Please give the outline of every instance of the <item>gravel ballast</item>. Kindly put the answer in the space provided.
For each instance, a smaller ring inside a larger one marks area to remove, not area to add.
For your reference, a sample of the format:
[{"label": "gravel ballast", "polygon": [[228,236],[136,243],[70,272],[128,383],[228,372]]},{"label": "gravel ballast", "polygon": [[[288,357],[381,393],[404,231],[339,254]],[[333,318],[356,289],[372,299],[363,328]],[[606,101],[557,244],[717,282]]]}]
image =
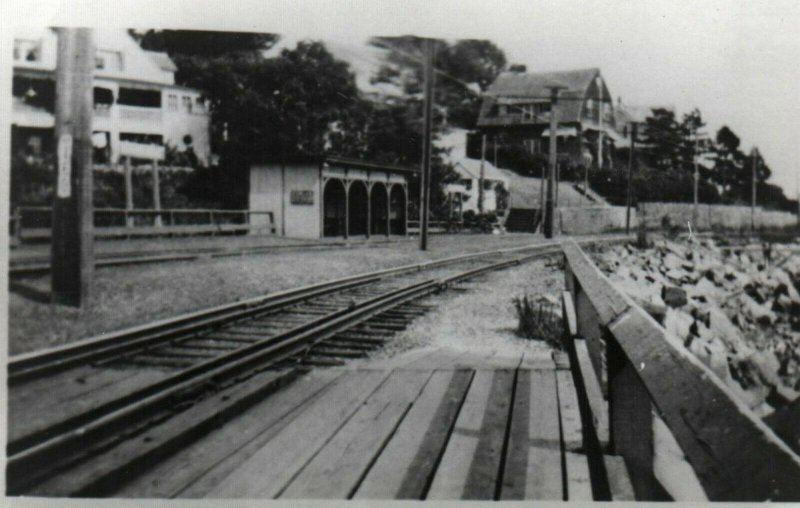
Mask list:
[{"label": "gravel ballast", "polygon": [[12,355],[58,345],[159,319],[277,291],[380,269],[473,252],[533,244],[545,242],[541,236],[523,234],[432,236],[428,252],[419,252],[417,242],[409,241],[377,245],[360,245],[348,248],[336,247],[326,250],[293,251],[235,257],[200,259],[195,261],[105,268],[96,270],[90,304],[82,310],[49,303],[50,277],[46,276],[11,281],[9,295],[8,352]]}]

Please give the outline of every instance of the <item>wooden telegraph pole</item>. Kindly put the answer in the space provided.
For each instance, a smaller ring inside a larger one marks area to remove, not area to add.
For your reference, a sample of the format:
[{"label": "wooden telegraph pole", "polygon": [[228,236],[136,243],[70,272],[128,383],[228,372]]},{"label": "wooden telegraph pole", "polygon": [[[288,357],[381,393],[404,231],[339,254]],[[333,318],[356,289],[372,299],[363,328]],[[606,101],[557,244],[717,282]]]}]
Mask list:
[{"label": "wooden telegraph pole", "polygon": [[699,224],[698,226],[699,218],[699,181],[698,152],[698,138],[699,134],[695,128],[693,157],[694,171],[693,194],[693,221],[695,225],[695,229],[699,231]]},{"label": "wooden telegraph pole", "polygon": [[757,178],[757,166],[758,162],[757,155],[758,153],[757,148],[754,147],[752,151],[752,182],[751,199],[752,197],[751,206],[751,233],[755,233],[755,209],[757,202],[756,194]]},{"label": "wooden telegraph pole", "polygon": [[478,210],[481,215],[484,211],[484,196],[485,162],[486,140],[486,135],[482,134],[481,154],[480,171],[479,175],[478,204]]},{"label": "wooden telegraph pole", "polygon": [[637,132],[637,125],[634,121],[631,125],[630,141],[631,141],[629,157],[627,181],[626,206],[626,235],[630,234],[630,215],[632,200],[632,170],[634,162],[634,155],[635,143]]},{"label": "wooden telegraph pole", "polygon": [[431,171],[432,113],[434,82],[433,62],[434,58],[434,45],[431,39],[425,39],[424,90],[424,124],[423,147],[423,169],[421,181],[422,187],[422,195],[420,217],[421,224],[420,245],[421,250],[427,250]]},{"label": "wooden telegraph pole", "polygon": [[94,267],[93,242],[92,124],[93,106],[93,72],[95,64],[95,53],[92,31],[86,28],[59,28],[56,76],[56,121],[57,165],[56,188],[53,211],[51,257],[51,286],[53,302],[81,307],[85,306],[89,299]]},{"label": "wooden telegraph pole", "polygon": [[549,169],[547,187],[547,193],[545,205],[545,214],[544,233],[546,238],[552,238],[554,234],[554,195],[556,164],[556,144],[557,140],[556,131],[557,127],[556,108],[559,91],[563,86],[549,86],[551,93],[550,123],[549,152]]}]

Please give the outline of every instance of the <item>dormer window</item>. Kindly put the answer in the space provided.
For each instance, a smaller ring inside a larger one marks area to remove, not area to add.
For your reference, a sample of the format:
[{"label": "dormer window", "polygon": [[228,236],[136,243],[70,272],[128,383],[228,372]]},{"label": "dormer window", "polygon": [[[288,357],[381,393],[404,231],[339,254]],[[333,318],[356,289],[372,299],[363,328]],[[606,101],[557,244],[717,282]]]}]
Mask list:
[{"label": "dormer window", "polygon": [[25,39],[14,39],[13,55],[13,59],[17,61],[36,62],[41,61],[41,42],[37,40]]},{"label": "dormer window", "polygon": [[122,52],[103,50],[97,50],[95,57],[95,68],[99,70],[119,71],[123,70]]}]

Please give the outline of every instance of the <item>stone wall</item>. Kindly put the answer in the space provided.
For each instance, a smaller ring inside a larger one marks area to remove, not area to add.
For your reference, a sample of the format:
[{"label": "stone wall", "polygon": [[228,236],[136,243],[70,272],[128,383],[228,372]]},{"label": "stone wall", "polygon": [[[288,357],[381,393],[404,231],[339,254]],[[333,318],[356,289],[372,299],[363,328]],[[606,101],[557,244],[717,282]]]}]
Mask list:
[{"label": "stone wall", "polygon": [[[669,219],[670,224],[674,226],[683,225],[688,229],[687,222],[692,221],[692,229],[697,230],[707,230],[713,228],[736,229],[745,229],[751,226],[751,208],[747,206],[717,205],[698,204],[698,219],[693,221],[693,203],[674,203],[650,202],[639,204],[639,216],[644,218],[648,228],[660,228],[665,217]],[[793,213],[765,210],[756,206],[754,217],[755,227],[785,227],[797,224],[797,217]]]},{"label": "stone wall", "polygon": [[[614,231],[620,231],[625,229],[626,217],[626,207],[619,207],[606,206],[602,207],[559,207],[557,217],[559,230],[564,234],[591,234]],[[630,229],[634,231],[638,223],[636,209],[632,207]]]}]

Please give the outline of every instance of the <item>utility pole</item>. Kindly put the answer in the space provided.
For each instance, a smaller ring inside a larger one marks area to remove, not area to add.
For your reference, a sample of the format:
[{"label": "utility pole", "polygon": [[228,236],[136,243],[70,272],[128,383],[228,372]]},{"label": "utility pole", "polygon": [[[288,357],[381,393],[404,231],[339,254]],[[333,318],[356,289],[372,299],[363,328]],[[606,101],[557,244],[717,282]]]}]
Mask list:
[{"label": "utility pole", "polygon": [[[152,174],[153,180],[152,184],[153,200],[153,207],[157,212],[161,212],[160,186],[159,167],[158,160],[153,159]],[[154,224],[157,228],[163,225],[161,213],[156,213],[154,220]]]},{"label": "utility pole", "polygon": [[755,233],[755,209],[757,201],[756,195],[757,175],[757,166],[758,162],[757,158],[758,150],[754,147],[752,151],[752,186],[751,195],[752,199],[751,206],[751,233]]},{"label": "utility pole", "polygon": [[603,110],[602,91],[601,96],[599,100],[598,107],[598,140],[597,159],[598,169],[602,169],[603,165],[603,132],[602,128],[603,120]]},{"label": "utility pole", "polygon": [[627,181],[626,206],[626,228],[625,226],[626,235],[630,234],[630,216],[632,200],[632,170],[634,162],[634,157],[635,143],[637,132],[637,124],[633,121],[631,124],[630,143],[631,141],[629,157]]},{"label": "utility pole", "polygon": [[130,213],[134,209],[133,192],[133,182],[131,160],[129,156],[126,156],[124,162],[124,177],[125,187],[126,209],[129,213],[126,216],[126,227],[134,227],[134,217]]},{"label": "utility pole", "polygon": [[550,125],[549,152],[549,174],[545,207],[545,214],[544,233],[546,238],[552,238],[554,234],[554,195],[556,164],[556,141],[557,143],[556,131],[557,127],[556,108],[559,90],[564,87],[556,85],[548,87],[551,91]]},{"label": "utility pole", "polygon": [[478,201],[478,210],[481,215],[484,211],[484,194],[485,162],[486,140],[486,134],[482,134],[481,154],[480,171],[479,178]]},{"label": "utility pole", "polygon": [[499,167],[498,166],[497,158],[498,150],[497,140],[497,136],[496,134],[493,138],[493,148],[494,156],[493,160],[495,168]]},{"label": "utility pole", "polygon": [[93,74],[95,63],[95,53],[92,32],[89,28],[57,28],[58,37],[56,79],[55,130],[57,146],[57,162],[56,191],[53,210],[51,256],[51,296],[54,303],[85,307],[89,300],[94,268],[94,256],[92,156]]},{"label": "utility pole", "polygon": [[699,172],[697,156],[698,150],[698,135],[697,128],[695,127],[694,138],[693,162],[694,166],[693,199],[693,219],[692,219],[696,229],[699,229],[698,223],[699,217],[699,210],[698,206],[699,198]]},{"label": "utility pole", "polygon": [[423,147],[423,170],[421,182],[422,183],[421,224],[420,247],[423,251],[427,250],[430,190],[431,170],[432,114],[432,108],[435,76],[433,71],[434,49],[433,41],[425,38],[424,89],[424,124]]}]

